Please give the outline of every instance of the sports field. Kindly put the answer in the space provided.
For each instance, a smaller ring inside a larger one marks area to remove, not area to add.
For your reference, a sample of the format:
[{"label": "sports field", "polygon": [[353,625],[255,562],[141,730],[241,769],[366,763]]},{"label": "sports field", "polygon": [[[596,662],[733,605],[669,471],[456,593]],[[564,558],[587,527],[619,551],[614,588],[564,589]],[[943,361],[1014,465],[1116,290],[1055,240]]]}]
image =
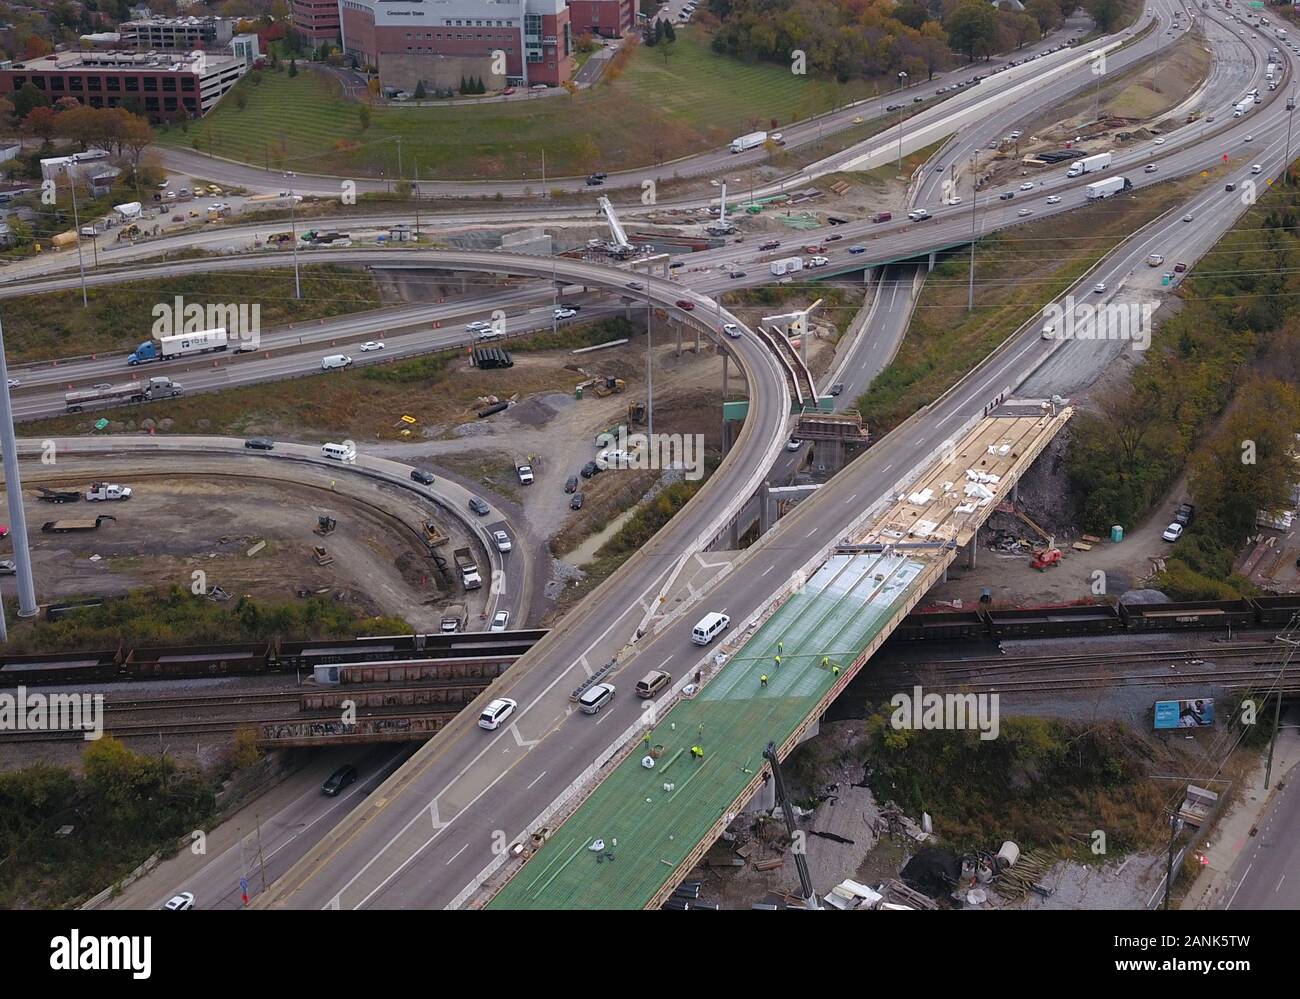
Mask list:
[{"label": "sports field", "polygon": [[399,137],[403,172],[409,180],[417,162],[422,179],[540,179],[543,147],[548,177],[573,176],[599,169],[609,171],[661,162],[724,145],[736,135],[777,122],[782,125],[871,92],[861,81],[844,85],[797,76],[778,64],[748,63],[710,51],[707,37],[694,29],[681,31],[667,61],[659,48],[637,48],[621,78],[575,94],[469,106],[373,107],[369,127],[362,129],[359,103],[342,98],[337,82],[326,73],[304,68],[292,79],[286,71],[263,71],[259,85],[246,78],[237,89],[247,97],[243,111],[231,95],[212,113],[183,132],[174,127],[158,132],[160,145],[194,148],[261,166],[344,176],[397,176]]}]

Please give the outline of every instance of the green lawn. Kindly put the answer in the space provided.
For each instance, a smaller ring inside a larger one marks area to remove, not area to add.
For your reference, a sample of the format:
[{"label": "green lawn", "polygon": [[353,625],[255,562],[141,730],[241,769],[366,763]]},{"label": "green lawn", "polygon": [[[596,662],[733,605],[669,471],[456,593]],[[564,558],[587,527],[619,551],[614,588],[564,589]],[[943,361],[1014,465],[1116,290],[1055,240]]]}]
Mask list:
[{"label": "green lawn", "polygon": [[483,106],[374,108],[369,129],[361,130],[358,104],[341,99],[331,77],[304,69],[293,79],[285,72],[264,71],[260,85],[245,79],[237,89],[248,97],[243,111],[230,96],[202,122],[158,132],[160,145],[194,148],[258,165],[347,176],[395,174],[398,164],[397,136],[402,138],[402,167],[409,178],[417,160],[422,178],[541,178],[541,150],[545,149],[548,176],[577,175],[600,167],[609,170],[669,160],[722,145],[737,135],[776,120],[782,125],[870,92],[870,84],[859,82],[843,85],[796,76],[778,65],[744,62],[711,52],[706,34],[683,30],[666,61],[660,47],[637,49],[621,78],[573,96]]}]

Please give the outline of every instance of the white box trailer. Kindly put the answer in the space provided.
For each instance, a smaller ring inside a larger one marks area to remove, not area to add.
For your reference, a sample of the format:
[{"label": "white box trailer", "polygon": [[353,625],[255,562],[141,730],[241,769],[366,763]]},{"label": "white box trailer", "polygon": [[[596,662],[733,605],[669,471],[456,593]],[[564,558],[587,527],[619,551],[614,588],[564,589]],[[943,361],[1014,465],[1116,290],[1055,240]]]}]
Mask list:
[{"label": "white box trailer", "polygon": [[228,336],[225,327],[207,330],[173,335],[159,338],[163,360],[182,356],[216,350],[225,350],[228,346]]},{"label": "white box trailer", "polygon": [[1113,156],[1111,152],[1105,152],[1083,158],[1072,163],[1067,172],[1067,177],[1076,177],[1089,173],[1104,170],[1110,166]]},{"label": "white box trailer", "polygon": [[768,136],[766,131],[759,131],[743,135],[733,140],[730,145],[730,153],[738,153],[763,145],[766,141]]},{"label": "white box trailer", "polygon": [[791,273],[797,272],[803,269],[803,260],[799,257],[790,257],[770,262],[770,273],[775,276],[782,276]]},{"label": "white box trailer", "polygon": [[1125,176],[1114,176],[1085,186],[1085,195],[1088,200],[1102,199],[1121,192],[1131,187],[1131,183]]},{"label": "white box trailer", "polygon": [[1253,101],[1249,100],[1243,100],[1236,105],[1233,112],[1233,117],[1242,117],[1248,112],[1253,105]]}]

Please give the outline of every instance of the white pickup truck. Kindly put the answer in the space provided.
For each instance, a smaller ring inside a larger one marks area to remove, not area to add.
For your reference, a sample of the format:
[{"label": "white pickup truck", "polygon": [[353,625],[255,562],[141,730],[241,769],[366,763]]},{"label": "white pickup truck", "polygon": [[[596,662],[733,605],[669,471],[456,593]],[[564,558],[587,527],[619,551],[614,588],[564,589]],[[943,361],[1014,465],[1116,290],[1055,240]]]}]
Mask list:
[{"label": "white pickup truck", "polygon": [[126,501],[132,496],[132,489],[121,485],[102,482],[95,482],[85,494],[86,501]]}]

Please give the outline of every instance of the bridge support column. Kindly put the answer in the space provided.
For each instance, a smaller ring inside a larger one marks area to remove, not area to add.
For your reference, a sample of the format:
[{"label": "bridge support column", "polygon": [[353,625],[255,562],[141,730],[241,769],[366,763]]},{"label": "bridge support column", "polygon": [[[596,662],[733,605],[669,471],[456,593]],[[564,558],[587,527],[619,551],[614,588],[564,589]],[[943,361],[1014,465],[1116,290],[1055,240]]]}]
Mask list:
[{"label": "bridge support column", "polygon": [[967,547],[967,569],[974,569],[976,566],[976,553],[978,545],[979,533],[978,525]]},{"label": "bridge support column", "polygon": [[739,524],[737,519],[733,518],[728,524],[725,531],[726,545],[727,550],[733,551],[738,549],[739,545]]},{"label": "bridge support column", "polygon": [[928,259],[928,265],[927,272],[932,272],[936,265],[936,251],[930,251]]},{"label": "bridge support column", "polygon": [[769,484],[766,480],[760,485],[758,494],[759,508],[759,536],[766,534],[776,522],[776,504],[770,494]]},{"label": "bridge support column", "polygon": [[682,326],[679,322],[676,326],[676,349],[675,356],[680,357],[682,350]]},{"label": "bridge support column", "polygon": [[729,352],[724,348],[722,354],[722,398],[725,403],[727,398],[729,387]]},{"label": "bridge support column", "polygon": [[632,319],[632,301],[624,299],[624,319],[630,323]]},{"label": "bridge support column", "polygon": [[701,332],[698,326],[695,329],[695,334],[694,353],[698,356],[701,351]]}]

